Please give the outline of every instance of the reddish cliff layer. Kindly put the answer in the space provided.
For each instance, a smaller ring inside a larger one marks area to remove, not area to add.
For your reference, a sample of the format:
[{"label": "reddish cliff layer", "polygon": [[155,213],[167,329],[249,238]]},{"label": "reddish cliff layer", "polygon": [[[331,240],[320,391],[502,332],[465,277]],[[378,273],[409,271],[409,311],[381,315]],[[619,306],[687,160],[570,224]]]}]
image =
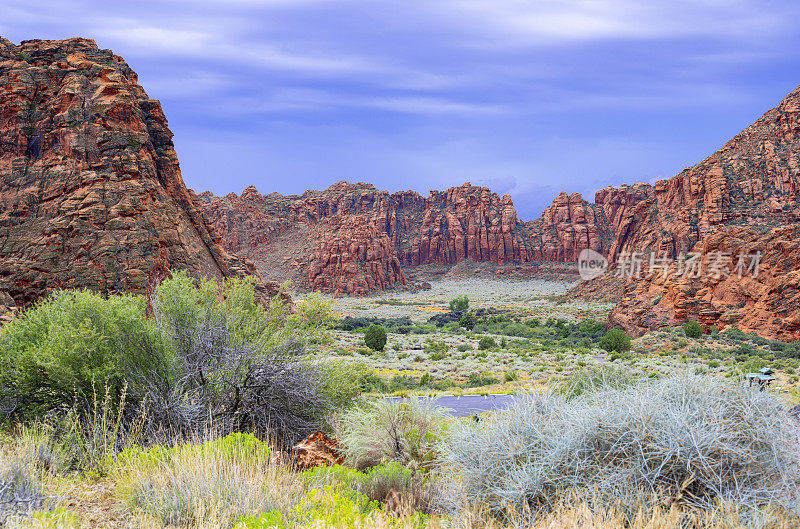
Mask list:
[{"label": "reddish cliff layer", "polygon": [[[0,38],[0,290],[11,297],[17,305],[26,305],[57,288],[87,287],[103,293],[144,290],[153,277],[168,269],[186,269],[198,275],[220,278],[256,273],[253,264],[223,250],[204,219],[197,198],[183,183],[169,128],[159,102],[148,98],[130,67],[111,51],[98,49],[92,40],[78,38],[61,41],[25,41],[18,46]],[[276,294],[275,286],[259,282],[264,295]]]}]

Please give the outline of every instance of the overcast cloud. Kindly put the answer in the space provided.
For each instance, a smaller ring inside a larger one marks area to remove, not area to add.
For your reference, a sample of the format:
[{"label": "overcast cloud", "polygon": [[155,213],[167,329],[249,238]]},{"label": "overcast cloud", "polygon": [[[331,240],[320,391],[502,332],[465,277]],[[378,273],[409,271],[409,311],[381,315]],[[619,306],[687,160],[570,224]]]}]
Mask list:
[{"label": "overcast cloud", "polygon": [[5,0],[0,5],[0,34],[14,42],[34,38],[89,37],[127,59],[149,96],[161,100],[172,129],[187,186],[223,194],[254,184],[262,192],[302,193],[306,188],[323,188],[338,180],[367,181],[387,190],[413,189],[425,193],[470,181],[513,196],[522,219],[536,218],[559,191],[580,192],[589,200],[600,187],[669,177],[704,158],[778,102],[800,83],[800,5],[794,1],[572,0],[192,0],[113,3],[73,0],[36,2]]}]

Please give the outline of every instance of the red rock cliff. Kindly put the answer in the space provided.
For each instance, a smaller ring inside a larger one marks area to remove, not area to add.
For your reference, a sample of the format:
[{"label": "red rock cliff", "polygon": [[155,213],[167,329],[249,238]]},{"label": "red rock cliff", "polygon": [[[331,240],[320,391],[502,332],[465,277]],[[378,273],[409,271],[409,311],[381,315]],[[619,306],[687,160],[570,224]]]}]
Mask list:
[{"label": "red rock cliff", "polygon": [[[309,191],[301,196],[261,195],[251,186],[239,196],[232,194],[219,198],[202,194],[205,213],[221,235],[225,248],[253,259],[263,272],[296,277],[305,287],[337,294],[347,293],[361,295],[371,291],[405,285],[406,278],[402,268],[434,263],[453,264],[465,259],[497,263],[524,262],[543,259],[543,252],[531,242],[531,234],[543,225],[552,239],[553,253],[561,260],[571,259],[575,249],[584,244],[602,245],[597,239],[597,229],[583,227],[588,222],[594,223],[591,207],[588,218],[576,211],[571,224],[551,226],[546,218],[533,227],[520,223],[510,195],[501,197],[485,188],[466,184],[442,192],[432,191],[426,198],[410,190],[391,194],[364,183],[353,184],[340,182],[323,191]],[[569,244],[569,250],[562,249],[562,244]]]},{"label": "red rock cliff", "polygon": [[[153,276],[167,269],[185,269],[196,275],[219,278],[257,273],[252,263],[226,253],[204,219],[197,197],[184,185],[168,124],[158,101],[149,98],[124,60],[110,51],[98,49],[93,40],[76,38],[62,41],[23,41],[19,46],[0,38],[0,290],[10,295],[18,305],[26,305],[56,288],[87,287],[105,294],[126,291],[143,292]],[[276,294],[275,284],[266,285],[258,279],[263,295]]]},{"label": "red rock cliff", "polygon": [[[700,252],[704,257],[700,277],[684,277],[676,263],[665,273],[648,274],[643,280],[628,282],[619,304],[610,315],[610,321],[636,334],[664,325],[697,319],[709,327],[713,325],[721,329],[732,326],[768,337],[788,339],[800,339],[800,292],[797,278],[800,274],[800,250],[797,246],[798,194],[800,190],[800,91],[799,87],[778,105],[700,164],[686,169],[675,177],[657,182],[653,191],[623,210],[611,252],[656,252],[672,256],[689,251]],[[735,268],[740,254],[750,255],[761,252],[761,266],[758,274],[748,273],[740,278]],[[726,264],[723,274],[708,274],[712,261],[719,262],[719,255]]]}]

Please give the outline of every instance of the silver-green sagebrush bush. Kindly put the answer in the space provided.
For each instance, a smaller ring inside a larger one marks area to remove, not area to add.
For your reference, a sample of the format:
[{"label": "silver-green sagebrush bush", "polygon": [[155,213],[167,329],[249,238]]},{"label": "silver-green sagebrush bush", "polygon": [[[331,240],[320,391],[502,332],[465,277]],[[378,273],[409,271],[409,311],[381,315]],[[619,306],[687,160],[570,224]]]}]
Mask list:
[{"label": "silver-green sagebrush bush", "polygon": [[337,436],[344,448],[344,453],[348,462],[358,468],[372,467],[384,462],[395,461],[403,464],[414,463],[421,466],[429,465],[436,460],[436,447],[440,439],[444,422],[444,414],[432,401],[410,398],[397,403],[384,399],[364,401],[343,412],[335,424]]},{"label": "silver-green sagebrush bush", "polygon": [[481,504],[500,516],[510,509],[535,516],[552,509],[565,494],[576,493],[595,506],[621,504],[634,510],[652,500],[712,508],[722,500],[754,511],[767,505],[798,509],[800,470],[798,427],[775,396],[723,379],[683,375],[660,380],[644,379],[617,387],[596,386],[592,391],[532,394],[519,404],[478,425],[459,423],[442,447],[444,465],[453,472],[461,490],[454,504]]},{"label": "silver-green sagebrush bush", "polygon": [[113,474],[121,495],[133,510],[146,513],[165,526],[192,527],[231,527],[240,516],[277,509],[288,510],[293,504],[293,498],[303,493],[301,483],[270,461],[271,451],[267,445],[249,434],[232,434],[223,438],[217,438],[203,442],[178,444],[169,448],[157,445],[146,449],[133,448],[122,452],[116,462]]}]

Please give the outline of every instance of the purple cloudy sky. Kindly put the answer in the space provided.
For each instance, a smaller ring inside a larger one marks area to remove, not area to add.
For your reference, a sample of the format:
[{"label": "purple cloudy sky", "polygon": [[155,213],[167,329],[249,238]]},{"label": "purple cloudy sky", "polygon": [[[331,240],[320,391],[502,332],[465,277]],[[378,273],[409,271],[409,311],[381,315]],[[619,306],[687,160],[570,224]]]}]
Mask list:
[{"label": "purple cloudy sky", "polygon": [[187,186],[222,194],[254,184],[262,192],[301,193],[308,188],[323,188],[338,180],[368,181],[386,190],[412,189],[425,193],[470,181],[512,195],[524,221],[538,216],[560,190],[578,191],[591,200],[599,187],[666,178],[710,154],[800,84],[800,3],[793,1],[696,0],[201,0],[114,2],[3,0],[0,6],[0,35],[10,39],[89,37],[126,58],[150,96],[161,100],[172,129]]}]

